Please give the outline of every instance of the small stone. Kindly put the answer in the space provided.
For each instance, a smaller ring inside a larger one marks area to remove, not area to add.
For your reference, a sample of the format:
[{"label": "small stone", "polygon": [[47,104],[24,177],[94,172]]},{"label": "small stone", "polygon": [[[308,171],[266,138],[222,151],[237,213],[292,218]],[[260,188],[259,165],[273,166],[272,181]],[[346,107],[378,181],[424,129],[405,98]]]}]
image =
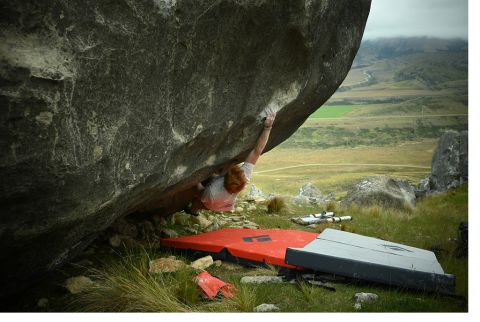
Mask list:
[{"label": "small stone", "polygon": [[196,260],[190,264],[191,267],[197,270],[204,270],[214,264],[212,256],[208,255],[208,256],[203,257]]},{"label": "small stone", "polygon": [[175,230],[164,228],[162,228],[160,232],[161,236],[163,237],[172,238],[177,237],[179,236],[177,232]]},{"label": "small stone", "polygon": [[117,248],[121,246],[122,242],[122,240],[121,238],[117,233],[109,238],[109,243],[112,247]]},{"label": "small stone", "polygon": [[153,224],[150,221],[146,220],[144,221],[139,223],[138,226],[138,230],[140,231],[140,235],[142,239],[147,240],[155,240],[159,238],[155,235],[155,228]]},{"label": "small stone", "polygon": [[135,225],[130,223],[124,218],[120,218],[115,221],[111,226],[114,231],[119,234],[129,236],[134,238],[138,235],[138,231]]},{"label": "small stone", "polygon": [[167,222],[165,218],[162,216],[158,215],[154,215],[152,219],[156,226],[159,227],[157,226],[163,227],[167,226]]},{"label": "small stone", "polygon": [[215,260],[214,263],[215,266],[218,267],[222,266],[222,261],[220,260]]},{"label": "small stone", "polygon": [[71,294],[77,294],[83,291],[94,284],[92,280],[89,278],[85,276],[75,276],[77,277],[72,277],[67,279],[65,283],[65,287],[68,289]]},{"label": "small stone", "polygon": [[191,220],[196,224],[200,225],[199,226],[199,228],[204,229],[212,225],[212,221],[208,220],[204,215],[200,214],[199,216],[192,216]]},{"label": "small stone", "polygon": [[378,299],[378,295],[373,293],[366,293],[362,292],[360,293],[356,293],[354,296],[354,298],[355,302],[360,303],[369,302],[373,302],[377,300]]},{"label": "small stone", "polygon": [[232,220],[230,221],[239,222],[244,220],[244,217],[238,216],[232,216],[228,219]]},{"label": "small stone", "polygon": [[241,278],[240,283],[245,284],[264,284],[279,283],[283,283],[286,281],[280,276],[245,276]]},{"label": "small stone", "polygon": [[184,230],[189,233],[192,234],[198,234],[198,230],[188,227],[185,227]]},{"label": "small stone", "polygon": [[241,207],[236,207],[235,210],[236,213],[240,213],[244,211],[245,210]]},{"label": "small stone", "polygon": [[249,205],[246,210],[249,211],[255,211],[257,209],[255,205]]},{"label": "small stone", "polygon": [[254,308],[254,312],[271,312],[280,311],[280,308],[273,304],[268,304],[264,303]]},{"label": "small stone", "polygon": [[220,227],[218,223],[214,222],[213,224],[207,227],[204,231],[207,232],[218,230]]},{"label": "small stone", "polygon": [[257,229],[259,228],[258,225],[254,224],[246,224],[242,226],[242,228],[249,229]]},{"label": "small stone", "polygon": [[359,303],[355,303],[354,306],[355,310],[361,310],[362,309],[362,305]]},{"label": "small stone", "polygon": [[226,227],[231,228],[243,228],[243,226],[235,224],[231,224],[233,225],[229,225]]},{"label": "small stone", "polygon": [[175,259],[175,256],[171,256],[167,258],[161,258],[153,260],[149,262],[149,273],[156,274],[156,273],[175,272],[179,270],[185,266],[185,264],[183,261]]},{"label": "small stone", "polygon": [[48,306],[48,304],[49,300],[46,298],[40,298],[37,303],[37,307],[40,308],[44,308]]},{"label": "small stone", "polygon": [[179,225],[184,226],[188,225],[191,215],[183,213],[175,213],[172,217],[172,219],[173,223]]}]

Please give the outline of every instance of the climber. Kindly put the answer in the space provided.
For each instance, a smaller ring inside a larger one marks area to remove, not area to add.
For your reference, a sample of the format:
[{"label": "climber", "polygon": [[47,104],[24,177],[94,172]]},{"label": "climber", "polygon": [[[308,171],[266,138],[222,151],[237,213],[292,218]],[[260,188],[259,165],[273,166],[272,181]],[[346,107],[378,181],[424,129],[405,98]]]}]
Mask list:
[{"label": "climber", "polygon": [[242,166],[234,165],[229,168],[226,174],[211,178],[205,186],[201,183],[197,183],[197,191],[196,196],[192,201],[190,205],[184,209],[185,212],[198,217],[198,211],[202,209],[206,209],[219,212],[232,211],[234,207],[238,193],[244,189],[249,181],[255,164],[262,153],[267,143],[276,114],[273,110],[267,108],[267,116],[264,122],[264,128],[256,143],[255,148],[251,151]]}]

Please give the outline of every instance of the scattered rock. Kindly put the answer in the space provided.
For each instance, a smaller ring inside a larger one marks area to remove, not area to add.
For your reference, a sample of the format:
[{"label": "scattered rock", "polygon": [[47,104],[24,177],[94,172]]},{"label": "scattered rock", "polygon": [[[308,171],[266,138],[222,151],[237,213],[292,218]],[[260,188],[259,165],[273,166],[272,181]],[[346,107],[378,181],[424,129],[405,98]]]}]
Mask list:
[{"label": "scattered rock", "polygon": [[232,216],[228,218],[230,220],[235,222],[239,222],[244,220],[246,218],[242,216]]},{"label": "scattered rock", "polygon": [[158,240],[158,236],[156,234],[155,227],[150,221],[146,220],[139,223],[138,224],[138,230],[140,231],[140,235],[141,239],[146,240]]},{"label": "scattered rock", "polygon": [[354,305],[354,309],[357,310],[361,310],[362,308],[362,307],[361,303],[355,303]]},{"label": "scattered rock", "polygon": [[373,293],[368,293],[360,292],[362,293],[357,293],[354,295],[354,299],[356,303],[374,302],[375,301],[378,299],[378,295]]},{"label": "scattered rock", "polygon": [[229,225],[226,227],[231,228],[243,228],[243,226],[238,224],[231,224],[233,225]]},{"label": "scattered rock", "polygon": [[432,188],[431,182],[430,180],[430,176],[427,177],[421,180],[417,187],[414,190],[414,191],[416,198],[420,198],[425,196],[426,195],[431,192]]},{"label": "scattered rock", "polygon": [[468,181],[468,131],[457,132],[455,131],[446,131],[440,139],[432,159],[431,184],[433,190],[439,191],[443,191],[463,185]]},{"label": "scattered rock", "polygon": [[46,298],[40,298],[37,303],[37,307],[40,308],[46,308],[48,306],[49,300]]},{"label": "scattered rock", "polygon": [[245,276],[241,278],[240,282],[243,284],[267,284],[280,283],[284,283],[285,281],[283,277],[281,276]]},{"label": "scattered rock", "polygon": [[204,231],[207,232],[214,231],[220,229],[220,227],[218,223],[216,222],[214,222],[214,223],[207,227]]},{"label": "scattered rock", "polygon": [[273,304],[268,304],[264,303],[254,308],[254,312],[273,312],[280,311],[280,308]]},{"label": "scattered rock", "polygon": [[208,255],[208,256],[203,257],[196,260],[190,264],[191,267],[197,270],[204,270],[214,264],[214,262],[212,256]]},{"label": "scattered rock", "polygon": [[442,192],[462,185],[468,182],[468,131],[457,132],[455,131],[446,131],[439,140],[439,142],[433,156],[431,166],[431,174],[427,177],[421,180],[415,190],[416,197],[419,198],[431,193]]},{"label": "scattered rock", "polygon": [[191,215],[184,213],[180,212],[176,212],[178,213],[173,214],[172,218],[173,224],[184,226],[188,225]]},{"label": "scattered rock", "polygon": [[215,267],[221,267],[222,265],[222,261],[220,260],[215,260],[214,263]]},{"label": "scattered rock", "polygon": [[319,189],[311,183],[307,183],[301,187],[299,193],[293,200],[294,203],[299,204],[305,204],[318,205],[327,202],[331,200],[335,200],[335,193],[330,193],[326,196],[323,195]]},{"label": "scattered rock", "polygon": [[91,279],[85,276],[75,276],[77,277],[72,277],[67,279],[65,283],[65,286],[71,294],[77,294],[83,291],[87,288],[95,284],[94,283]]},{"label": "scattered rock", "polygon": [[191,221],[197,224],[198,224],[200,229],[204,229],[212,225],[212,221],[208,220],[204,215],[201,214],[197,216],[191,216]]},{"label": "scattered rock", "polygon": [[388,207],[401,208],[413,208],[415,205],[415,194],[414,189],[408,181],[401,179],[395,179],[384,176],[374,176],[363,179],[358,183],[348,192],[346,197],[342,200],[342,204],[346,204],[355,203],[361,205],[380,205]]},{"label": "scattered rock", "polygon": [[236,207],[235,210],[236,213],[240,213],[244,211],[245,210],[241,207]]},{"label": "scattered rock", "polygon": [[179,236],[177,232],[174,230],[166,228],[162,228],[160,232],[161,236],[163,237],[172,238],[177,237]]},{"label": "scattered rock", "polygon": [[125,218],[119,218],[112,224],[111,228],[117,233],[121,235],[124,235],[129,236],[133,238],[137,237],[138,233],[137,227],[133,224],[129,223]]},{"label": "scattered rock", "polygon": [[154,224],[157,230],[160,231],[165,227],[168,225],[166,219],[162,216],[158,215],[154,215],[152,218]]},{"label": "scattered rock", "polygon": [[198,230],[188,227],[186,227],[184,228],[185,232],[187,232],[191,234],[198,234]]},{"label": "scattered rock", "polygon": [[253,211],[257,210],[257,207],[256,206],[252,204],[253,205],[248,205],[246,210],[249,211]]},{"label": "scattered rock", "polygon": [[245,197],[244,198],[245,200],[252,201],[257,202],[255,201],[261,200],[265,201],[268,197],[268,195],[258,188],[253,184],[249,184],[249,189]]},{"label": "scattered rock", "polygon": [[156,273],[175,272],[181,269],[186,265],[183,261],[179,260],[176,259],[175,256],[171,256],[167,258],[161,258],[153,260],[149,262],[149,273],[156,274]]},{"label": "scattered rock", "polygon": [[244,224],[242,227],[242,228],[249,229],[259,229],[259,225],[255,223],[246,223],[248,224]]},{"label": "scattered rock", "polygon": [[117,233],[109,238],[109,243],[112,247],[117,248],[121,246],[122,242],[122,239]]}]

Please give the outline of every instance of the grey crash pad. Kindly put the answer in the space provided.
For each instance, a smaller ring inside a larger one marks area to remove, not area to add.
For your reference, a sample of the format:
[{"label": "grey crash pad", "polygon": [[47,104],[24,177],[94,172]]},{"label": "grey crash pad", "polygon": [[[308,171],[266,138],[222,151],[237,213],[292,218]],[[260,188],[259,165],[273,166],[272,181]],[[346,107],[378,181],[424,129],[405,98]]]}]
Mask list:
[{"label": "grey crash pad", "polygon": [[450,294],[455,294],[455,275],[445,274],[433,252],[400,244],[333,229],[325,229],[316,239],[302,248],[287,248],[285,259],[286,264],[295,265],[314,270],[369,281],[382,283],[425,291],[433,291]]}]

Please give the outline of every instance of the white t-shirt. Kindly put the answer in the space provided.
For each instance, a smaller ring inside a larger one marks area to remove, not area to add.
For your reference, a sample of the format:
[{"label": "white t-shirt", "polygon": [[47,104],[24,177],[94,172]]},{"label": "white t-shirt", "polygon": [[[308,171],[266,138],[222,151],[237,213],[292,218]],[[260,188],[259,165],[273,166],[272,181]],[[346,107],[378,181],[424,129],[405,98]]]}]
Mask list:
[{"label": "white t-shirt", "polygon": [[[203,193],[201,200],[202,202],[208,209],[220,212],[233,210],[236,200],[238,193],[232,194],[227,191],[224,186],[224,176],[220,176],[213,179],[206,187]],[[254,164],[246,162],[240,167],[244,172],[245,176],[248,184],[254,167]]]}]

